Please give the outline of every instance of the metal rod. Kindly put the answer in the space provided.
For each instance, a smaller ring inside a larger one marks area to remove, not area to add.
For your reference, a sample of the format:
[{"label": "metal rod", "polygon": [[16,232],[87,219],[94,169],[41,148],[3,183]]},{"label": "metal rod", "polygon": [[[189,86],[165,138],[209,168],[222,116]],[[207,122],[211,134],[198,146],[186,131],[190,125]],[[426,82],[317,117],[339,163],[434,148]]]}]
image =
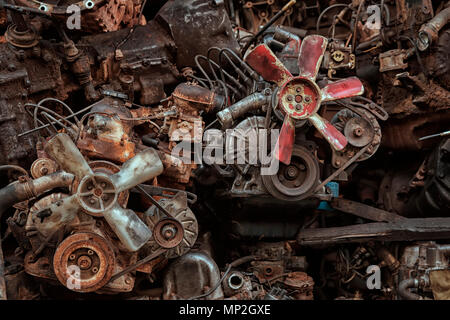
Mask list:
[{"label": "metal rod", "polygon": [[[20,134],[19,133],[18,137],[21,137],[35,132],[48,127],[52,125],[52,124],[56,124],[56,122],[53,122],[51,125],[50,123],[36,128]],[[92,108],[93,108],[94,105],[91,105],[79,111],[68,116],[63,119],[66,120],[75,117],[80,114],[87,111]]]},{"label": "metal rod", "polygon": [[434,138],[438,137],[442,137],[450,135],[450,130],[448,131],[447,131],[440,133],[427,136],[422,137],[418,140],[421,141]]},{"label": "metal rod", "polygon": [[296,0],[292,0],[286,4],[278,13],[273,16],[271,20],[260,29],[249,41],[245,46],[242,52],[245,53],[253,42],[260,36],[271,26],[287,11],[295,4],[296,4]]}]

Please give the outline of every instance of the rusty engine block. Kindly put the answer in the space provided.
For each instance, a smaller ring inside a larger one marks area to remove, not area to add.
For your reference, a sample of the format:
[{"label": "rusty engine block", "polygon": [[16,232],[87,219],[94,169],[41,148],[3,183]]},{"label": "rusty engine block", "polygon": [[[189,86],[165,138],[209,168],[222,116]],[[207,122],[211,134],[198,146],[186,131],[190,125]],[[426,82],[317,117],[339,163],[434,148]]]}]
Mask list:
[{"label": "rusty engine block", "polygon": [[[449,82],[450,58],[450,2],[426,0],[258,1],[218,0],[120,1],[54,1],[12,0],[0,2],[0,175],[0,300],[65,299],[95,299],[114,296],[122,299],[169,300],[326,300],[389,300],[450,299],[449,267],[450,247],[450,103]],[[367,269],[381,272],[383,282],[373,290]],[[80,28],[69,27],[78,20]]]}]

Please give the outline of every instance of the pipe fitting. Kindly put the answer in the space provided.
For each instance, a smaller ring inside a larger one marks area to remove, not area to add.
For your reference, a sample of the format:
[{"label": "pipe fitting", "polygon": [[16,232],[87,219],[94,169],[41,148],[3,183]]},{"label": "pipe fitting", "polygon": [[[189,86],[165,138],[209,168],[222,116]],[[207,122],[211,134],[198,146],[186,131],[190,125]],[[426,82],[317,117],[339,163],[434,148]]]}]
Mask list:
[{"label": "pipe fitting", "polygon": [[208,89],[195,85],[184,83],[178,85],[172,95],[174,101],[176,105],[182,108],[194,109],[200,111],[211,112],[216,111],[221,109],[225,102],[225,98]]},{"label": "pipe fitting", "polygon": [[231,106],[217,113],[217,117],[219,121],[224,129],[229,128],[234,124],[235,120],[247,113],[253,111],[260,109],[264,105],[270,103],[271,95],[271,91],[267,92],[262,93],[258,92],[251,95],[243,99]]},{"label": "pipe fitting", "polygon": [[400,296],[406,300],[424,300],[424,298],[417,294],[413,293],[408,289],[415,288],[419,288],[420,281],[417,279],[411,278],[401,281],[398,287],[398,292]]},{"label": "pipe fitting", "polygon": [[419,32],[418,37],[417,45],[420,51],[425,51],[431,44],[433,42],[437,41],[439,35],[439,31],[449,22],[450,18],[450,7],[442,10],[432,19],[423,25],[422,26]]},{"label": "pipe fitting", "polygon": [[74,175],[63,171],[60,171],[34,180],[30,180],[23,182],[17,181],[0,190],[0,218],[6,210],[7,210],[12,206],[20,202],[34,198],[46,192],[58,187],[70,187],[75,179]]}]

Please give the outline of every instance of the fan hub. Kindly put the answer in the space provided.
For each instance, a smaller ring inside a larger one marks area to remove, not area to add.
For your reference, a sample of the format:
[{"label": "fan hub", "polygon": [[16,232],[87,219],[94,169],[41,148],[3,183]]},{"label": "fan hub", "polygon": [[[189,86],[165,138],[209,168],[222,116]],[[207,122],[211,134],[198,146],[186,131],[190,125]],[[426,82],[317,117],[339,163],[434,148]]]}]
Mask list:
[{"label": "fan hub", "polygon": [[117,188],[116,187],[109,176],[103,173],[96,173],[93,175],[87,176],[81,180],[78,189],[77,196],[80,204],[84,211],[90,214],[101,214],[105,211],[110,209],[116,204],[118,196]]},{"label": "fan hub", "polygon": [[279,100],[279,107],[284,114],[295,120],[303,120],[308,118],[317,112],[321,104],[321,98],[320,89],[315,82],[303,77],[296,77],[285,83],[280,89],[278,98]]}]

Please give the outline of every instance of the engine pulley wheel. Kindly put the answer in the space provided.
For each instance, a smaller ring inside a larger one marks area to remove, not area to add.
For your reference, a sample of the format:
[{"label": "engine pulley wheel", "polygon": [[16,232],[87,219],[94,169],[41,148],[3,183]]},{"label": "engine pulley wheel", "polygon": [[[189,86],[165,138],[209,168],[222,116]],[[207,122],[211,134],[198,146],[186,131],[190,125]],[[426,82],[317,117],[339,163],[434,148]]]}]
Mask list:
[{"label": "engine pulley wheel", "polygon": [[53,258],[53,266],[55,274],[60,282],[70,290],[84,293],[97,291],[108,283],[113,274],[115,263],[115,256],[113,250],[107,240],[100,236],[92,233],[77,233],[66,238],[58,247]]},{"label": "engine pulley wheel", "polygon": [[374,131],[371,125],[367,120],[360,117],[354,117],[345,124],[344,133],[347,139],[350,144],[356,147],[363,147],[370,143],[373,139],[374,135]]},{"label": "engine pulley wheel", "polygon": [[349,109],[343,109],[336,113],[331,122],[338,130],[344,134],[348,142],[346,148],[340,151],[333,151],[332,163],[335,168],[339,168],[361,150],[361,148],[368,146],[367,151],[354,161],[360,162],[369,159],[379,148],[381,141],[381,128],[377,120],[373,114],[361,108],[357,108],[359,114]]},{"label": "engine pulley wheel", "polygon": [[170,249],[178,246],[183,239],[184,234],[184,230],[182,224],[178,221],[172,218],[168,218],[160,221],[155,225],[153,232],[154,237],[157,243],[163,248]]},{"label": "engine pulley wheel", "polygon": [[56,172],[58,168],[58,166],[55,161],[52,160],[47,158],[40,158],[33,162],[33,163],[30,169],[31,174],[34,179],[36,179]]},{"label": "engine pulley wheel", "polygon": [[288,201],[299,201],[311,196],[314,189],[317,186],[319,178],[319,165],[317,160],[311,152],[306,147],[295,145],[293,151],[290,165],[286,165],[280,162],[277,174],[269,176],[270,175],[262,175],[263,184],[271,195],[278,199]]},{"label": "engine pulley wheel", "polygon": [[161,248],[168,249],[164,254],[167,258],[175,258],[183,255],[189,251],[196,241],[198,234],[198,225],[197,220],[194,214],[187,205],[187,195],[183,192],[179,192],[176,196],[170,199],[163,199],[159,201],[160,205],[166,209],[172,217],[168,217],[162,212],[154,206],[147,211],[145,216],[147,224],[153,231],[153,236],[148,242],[146,247],[151,250],[146,254],[150,254]]}]

